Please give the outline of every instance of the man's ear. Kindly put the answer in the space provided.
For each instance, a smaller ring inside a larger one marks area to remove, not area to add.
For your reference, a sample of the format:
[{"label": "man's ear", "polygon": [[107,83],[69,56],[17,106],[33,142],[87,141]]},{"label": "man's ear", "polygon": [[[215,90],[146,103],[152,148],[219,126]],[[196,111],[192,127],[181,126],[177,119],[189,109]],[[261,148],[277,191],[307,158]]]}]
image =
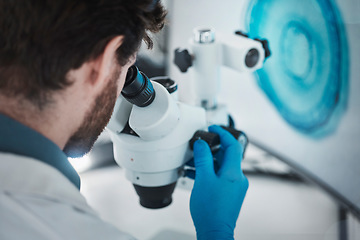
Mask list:
[{"label": "man's ear", "polygon": [[97,83],[102,81],[106,81],[110,79],[111,75],[116,67],[117,67],[116,56],[116,51],[123,42],[123,36],[117,36],[113,38],[112,38],[105,47],[103,53],[98,56],[94,61],[93,69],[94,73],[92,78],[91,79],[92,83]]}]

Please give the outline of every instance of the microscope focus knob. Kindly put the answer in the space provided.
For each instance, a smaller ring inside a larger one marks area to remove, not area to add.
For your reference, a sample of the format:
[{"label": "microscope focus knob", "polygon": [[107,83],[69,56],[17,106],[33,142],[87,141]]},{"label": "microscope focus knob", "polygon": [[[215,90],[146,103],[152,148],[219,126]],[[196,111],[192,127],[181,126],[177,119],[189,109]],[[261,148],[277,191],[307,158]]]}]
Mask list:
[{"label": "microscope focus knob", "polygon": [[266,59],[270,57],[271,55],[270,47],[269,44],[268,40],[264,39],[255,39],[253,40],[259,41],[262,45],[265,52],[265,57]]},{"label": "microscope focus knob", "polygon": [[[200,139],[206,141],[209,146],[212,152],[216,152],[219,149],[220,145],[220,136],[214,133],[201,130],[197,130],[189,142],[190,148],[192,150],[193,150],[193,146],[196,141]],[[244,149],[244,153],[249,141],[245,133],[236,129],[231,127],[221,126],[224,130],[228,131],[235,139],[237,139],[240,144],[242,144],[242,145]]]},{"label": "microscope focus knob", "polygon": [[194,143],[198,140],[204,140],[209,146],[212,151],[218,150],[217,149],[220,143],[220,138],[217,134],[200,130],[198,131],[196,131],[189,143],[191,151],[192,150],[193,150]]},{"label": "microscope focus knob", "polygon": [[190,68],[193,64],[193,58],[191,55],[188,51],[189,50],[183,50],[181,52],[179,48],[178,48],[176,49],[175,50],[175,55],[174,62],[176,66],[180,69],[180,71],[184,73],[187,72],[188,68]]},{"label": "microscope focus knob", "polygon": [[[259,42],[261,43],[265,53],[265,59],[266,59],[271,56],[271,53],[269,44],[268,40],[264,39],[255,38],[254,40]],[[249,35],[241,31],[236,31],[235,34],[241,36],[248,38],[249,38]],[[254,51],[253,53],[250,55],[254,55]]]}]

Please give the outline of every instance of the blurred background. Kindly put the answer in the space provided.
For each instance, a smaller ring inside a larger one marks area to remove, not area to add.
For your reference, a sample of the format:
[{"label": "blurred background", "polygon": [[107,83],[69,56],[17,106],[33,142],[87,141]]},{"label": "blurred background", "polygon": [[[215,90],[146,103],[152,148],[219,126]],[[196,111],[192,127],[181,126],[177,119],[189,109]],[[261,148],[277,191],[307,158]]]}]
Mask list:
[{"label": "blurred background", "polygon": [[[214,28],[216,33],[232,34],[239,29],[253,38],[263,38],[268,39],[272,55],[265,63],[263,68],[253,73],[240,73],[225,67],[220,70],[221,80],[220,101],[227,105],[237,127],[247,133],[250,141],[242,167],[251,184],[242,208],[235,232],[235,239],[302,239],[351,240],[360,239],[360,129],[359,125],[360,115],[360,81],[360,14],[360,0],[246,0],[242,1],[230,0],[217,1],[213,0],[162,0],[169,10],[166,28],[154,37],[155,43],[154,49],[150,51],[142,46],[136,65],[150,77],[167,75],[178,83],[180,100],[185,103],[194,98],[189,73],[181,73],[173,62],[175,48],[187,48],[195,27]],[[124,172],[114,161],[112,142],[105,131],[96,143],[92,152],[82,159],[69,159],[79,172],[82,180],[81,191],[91,206],[97,210],[102,218],[139,239],[195,239],[195,232],[189,212],[189,200],[193,181],[185,178],[179,180],[170,206],[159,210],[148,210],[139,205],[138,198],[131,183],[125,179]]]}]

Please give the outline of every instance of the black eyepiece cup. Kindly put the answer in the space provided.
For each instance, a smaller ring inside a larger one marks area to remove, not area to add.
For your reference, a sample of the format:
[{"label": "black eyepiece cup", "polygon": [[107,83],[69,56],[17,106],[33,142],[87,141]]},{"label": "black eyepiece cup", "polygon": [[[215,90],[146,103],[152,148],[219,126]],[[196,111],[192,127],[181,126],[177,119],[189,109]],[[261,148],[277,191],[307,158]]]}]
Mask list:
[{"label": "black eyepiece cup", "polygon": [[126,78],[125,84],[123,89],[121,93],[126,100],[135,105],[139,107],[145,107],[151,104],[155,98],[155,92],[152,84],[147,76],[143,73],[139,71],[137,67],[134,65],[129,68]]}]

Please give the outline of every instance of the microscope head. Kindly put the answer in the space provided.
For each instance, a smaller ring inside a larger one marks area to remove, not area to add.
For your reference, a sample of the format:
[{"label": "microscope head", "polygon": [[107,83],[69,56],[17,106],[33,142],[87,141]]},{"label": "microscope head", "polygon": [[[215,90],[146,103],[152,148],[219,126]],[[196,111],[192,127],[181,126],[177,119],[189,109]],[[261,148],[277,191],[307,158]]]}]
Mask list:
[{"label": "microscope head", "polygon": [[192,152],[189,146],[189,142],[196,131],[207,127],[206,116],[204,109],[186,105],[176,101],[171,93],[175,88],[172,81],[163,78],[151,81],[134,66],[129,69],[122,93],[116,103],[113,114],[107,127],[114,145],[114,156],[116,161],[125,171],[126,178],[132,182],[140,199],[140,204],[145,207],[154,209],[168,206],[172,200],[172,195],[178,179],[183,176],[184,165],[192,156]]}]

